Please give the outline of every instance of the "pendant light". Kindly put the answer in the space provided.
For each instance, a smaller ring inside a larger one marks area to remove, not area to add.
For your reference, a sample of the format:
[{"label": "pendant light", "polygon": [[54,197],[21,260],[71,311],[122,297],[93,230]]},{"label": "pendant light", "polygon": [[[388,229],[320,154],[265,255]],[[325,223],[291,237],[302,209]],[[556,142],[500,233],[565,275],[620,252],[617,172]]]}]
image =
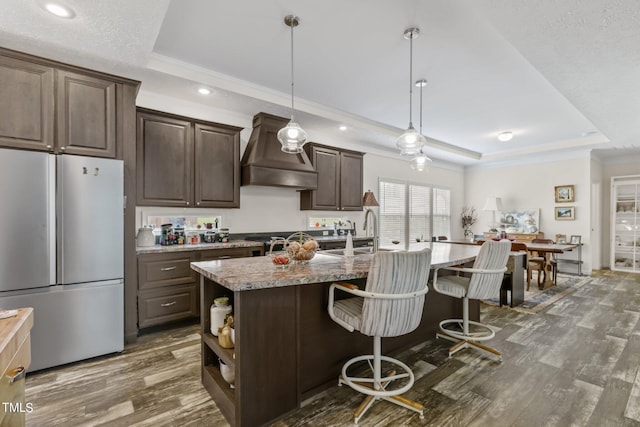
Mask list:
[{"label": "pendant light", "polygon": [[[432,161],[423,151],[424,147],[424,144],[419,147],[417,154],[411,159],[410,164],[411,168],[417,171],[421,172],[425,170],[428,163]],[[422,120],[423,114],[422,110],[423,106],[423,87],[427,85],[427,79],[421,79],[416,82],[416,86],[420,88],[420,135],[423,136],[422,127]],[[425,140],[426,143],[426,137]]]},{"label": "pendant light", "polygon": [[294,56],[293,31],[294,27],[298,26],[300,22],[300,18],[294,15],[287,15],[284,19],[284,23],[291,28],[291,120],[286,126],[278,131],[277,138],[282,145],[281,150],[286,153],[301,153],[303,150],[303,146],[307,141],[308,137],[306,133],[295,120],[293,112],[294,112]]},{"label": "pendant light", "polygon": [[406,29],[404,32],[404,38],[410,40],[410,57],[409,90],[409,124],[408,128],[396,141],[396,145],[399,150],[401,155],[408,156],[413,156],[417,154],[420,147],[426,143],[426,139],[414,129],[412,121],[412,89],[413,85],[412,68],[413,44],[413,39],[417,38],[419,34],[419,27],[412,27]]}]

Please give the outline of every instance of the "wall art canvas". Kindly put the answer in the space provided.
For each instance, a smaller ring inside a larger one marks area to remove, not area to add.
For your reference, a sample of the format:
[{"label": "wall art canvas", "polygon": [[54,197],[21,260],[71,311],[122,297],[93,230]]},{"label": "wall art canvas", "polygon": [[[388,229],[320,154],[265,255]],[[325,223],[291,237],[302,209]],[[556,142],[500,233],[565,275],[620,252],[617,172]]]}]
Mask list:
[{"label": "wall art canvas", "polygon": [[540,229],[539,226],[539,209],[520,209],[518,210],[500,211],[500,226],[504,228],[507,233],[538,233]]}]

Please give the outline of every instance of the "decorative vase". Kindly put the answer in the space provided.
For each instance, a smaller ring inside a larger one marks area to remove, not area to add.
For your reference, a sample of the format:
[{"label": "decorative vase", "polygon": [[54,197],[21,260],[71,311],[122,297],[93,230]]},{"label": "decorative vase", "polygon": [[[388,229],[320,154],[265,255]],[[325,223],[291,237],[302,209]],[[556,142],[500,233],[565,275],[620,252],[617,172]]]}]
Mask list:
[{"label": "decorative vase", "polygon": [[472,230],[468,227],[465,227],[464,230],[464,236],[465,240],[472,242],[473,242],[474,239]]}]

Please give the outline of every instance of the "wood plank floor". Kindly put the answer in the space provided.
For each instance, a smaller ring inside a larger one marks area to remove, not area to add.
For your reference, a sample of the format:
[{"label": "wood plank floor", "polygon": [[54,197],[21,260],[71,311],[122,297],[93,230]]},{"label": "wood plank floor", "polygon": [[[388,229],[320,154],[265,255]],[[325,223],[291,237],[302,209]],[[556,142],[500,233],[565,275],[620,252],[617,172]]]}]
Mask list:
[{"label": "wood plank floor", "polygon": [[[590,282],[539,314],[529,314],[483,305],[482,320],[500,329],[490,345],[503,351],[505,362],[499,363],[473,350],[464,350],[450,359],[446,355],[449,342],[433,339],[397,356],[412,367],[417,378],[413,389],[405,395],[426,405],[423,421],[416,414],[385,402],[376,403],[359,423],[364,426],[628,426],[640,426],[640,275],[614,273],[603,271],[594,273]],[[34,411],[27,415],[27,426],[224,426],[228,425],[201,385],[199,376],[200,340],[197,326],[189,326],[143,336],[122,353],[27,375],[26,401],[33,404]],[[274,425],[279,426],[351,426],[352,414],[362,397],[349,388],[336,385],[308,402],[299,410]]]}]

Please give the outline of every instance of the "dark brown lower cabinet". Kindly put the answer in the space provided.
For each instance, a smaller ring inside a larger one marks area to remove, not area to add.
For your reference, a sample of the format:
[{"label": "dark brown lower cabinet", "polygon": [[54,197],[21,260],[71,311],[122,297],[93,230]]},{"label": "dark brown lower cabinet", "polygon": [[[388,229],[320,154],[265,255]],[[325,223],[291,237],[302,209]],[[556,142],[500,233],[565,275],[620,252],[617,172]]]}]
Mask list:
[{"label": "dark brown lower cabinet", "polygon": [[190,267],[191,262],[263,255],[263,247],[253,247],[227,248],[147,254],[138,254],[138,328],[143,329],[148,327],[157,326],[180,320],[200,317],[200,295],[198,281],[198,275]]}]

